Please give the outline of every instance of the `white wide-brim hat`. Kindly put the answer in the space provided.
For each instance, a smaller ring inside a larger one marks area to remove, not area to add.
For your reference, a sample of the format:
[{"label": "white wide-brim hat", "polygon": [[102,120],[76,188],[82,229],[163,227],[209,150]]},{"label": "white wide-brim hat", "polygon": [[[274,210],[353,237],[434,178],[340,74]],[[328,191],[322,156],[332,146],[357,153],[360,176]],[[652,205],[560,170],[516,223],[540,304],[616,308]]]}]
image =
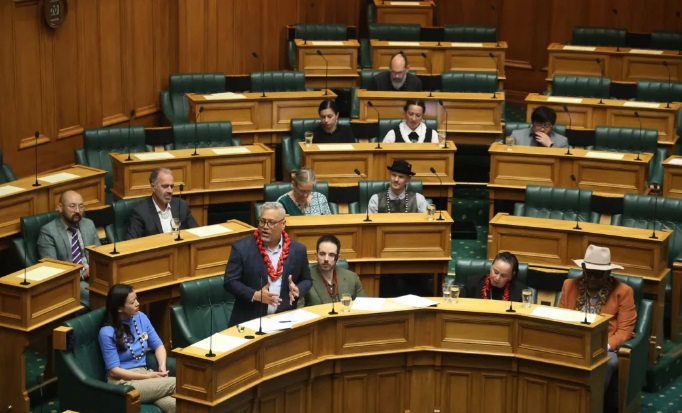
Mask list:
[{"label": "white wide-brim hat", "polygon": [[611,258],[610,249],[605,247],[599,247],[591,244],[587,249],[583,259],[572,260],[581,268],[584,262],[586,269],[599,270],[625,269],[621,266],[611,263]]}]

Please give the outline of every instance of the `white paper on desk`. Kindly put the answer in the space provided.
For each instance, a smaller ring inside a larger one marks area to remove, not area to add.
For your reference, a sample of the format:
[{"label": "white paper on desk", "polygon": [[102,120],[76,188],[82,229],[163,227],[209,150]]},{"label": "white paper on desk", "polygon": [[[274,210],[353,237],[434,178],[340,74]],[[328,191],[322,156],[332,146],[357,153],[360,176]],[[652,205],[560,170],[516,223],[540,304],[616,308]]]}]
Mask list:
[{"label": "white paper on desk", "polygon": [[137,159],[142,160],[152,160],[171,159],[176,157],[172,154],[168,152],[148,152],[146,153],[139,153],[132,155],[135,156]]},{"label": "white paper on desk", "polygon": [[192,348],[197,348],[206,350],[210,349],[217,353],[227,352],[250,341],[241,337],[236,337],[218,333],[217,333],[212,336],[212,342],[210,342],[211,337],[206,338],[190,346]]},{"label": "white paper on desk", "polygon": [[384,298],[362,297],[357,297],[353,303],[352,308],[354,310],[360,310],[377,311],[382,309],[385,300]]},{"label": "white paper on desk", "polygon": [[663,50],[643,49],[632,49],[628,52],[630,53],[643,54],[655,55],[659,55],[663,54]]},{"label": "white paper on desk", "polygon": [[563,46],[563,50],[567,50],[584,51],[595,51],[596,49],[596,47],[585,46],[565,45]]},{"label": "white paper on desk", "polygon": [[79,177],[78,175],[73,174],[66,172],[60,172],[62,173],[57,173],[50,175],[48,175],[38,178],[39,180],[51,183],[56,183],[69,180],[75,179]]},{"label": "white paper on desk", "polygon": [[247,147],[241,146],[236,146],[234,147],[228,147],[214,148],[212,149],[215,154],[219,155],[238,154],[248,153],[252,152]]},{"label": "white paper on desk", "polygon": [[411,2],[413,1],[401,1],[399,2],[389,2],[388,4],[392,6],[419,6],[420,3],[417,1]]},{"label": "white paper on desk", "polygon": [[[41,281],[61,273],[63,272],[63,269],[49,266],[43,266],[27,271],[26,274],[26,279],[32,281]],[[17,275],[16,277],[21,279],[25,278],[23,272],[21,275]]]},{"label": "white paper on desk", "polygon": [[[282,322],[276,321],[275,322],[272,318],[264,317],[262,319],[262,328],[264,332],[271,332],[283,330],[287,329],[291,329],[293,325],[291,321]],[[243,326],[251,330],[255,331],[259,331],[260,325],[261,320],[257,318],[241,324]]]},{"label": "white paper on desk", "polygon": [[678,165],[682,165],[682,158],[673,158],[668,162],[669,164]]},{"label": "white paper on desk", "polygon": [[0,187],[0,196],[10,195],[11,194],[24,191],[26,190],[23,188],[10,185],[7,185],[5,186]]},{"label": "white paper on desk", "polygon": [[270,317],[270,321],[271,320],[281,323],[289,322],[293,325],[312,320],[321,317],[318,315],[302,309],[296,309],[298,310],[289,311]]},{"label": "white paper on desk", "polygon": [[199,237],[202,237],[222,234],[232,232],[232,229],[224,227],[224,226],[216,224],[217,225],[212,225],[194,228],[186,230],[188,232]]},{"label": "white paper on desk", "polygon": [[438,302],[421,297],[413,294],[410,294],[399,297],[392,298],[393,301],[412,307],[417,308],[424,308],[436,305],[438,304]]},{"label": "white paper on desk", "polygon": [[459,42],[453,42],[449,45],[451,45],[451,47],[483,47],[483,43],[460,42]]},{"label": "white paper on desk", "polygon": [[604,159],[619,160],[624,158],[624,154],[619,153],[607,152],[600,152],[590,151],[585,154],[585,157],[590,158],[597,158]]},{"label": "white paper on desk", "polygon": [[224,93],[219,93],[204,95],[205,100],[212,100],[233,99],[244,99],[247,97],[244,95],[231,92],[222,92]]},{"label": "white paper on desk", "polygon": [[345,42],[341,41],[322,41],[318,40],[316,41],[307,41],[307,43],[309,43],[315,46],[343,46]]},{"label": "white paper on desk", "polygon": [[548,97],[547,98],[547,102],[569,103],[572,103],[577,104],[582,103],[583,99],[581,98],[562,97],[554,96],[550,96]]},{"label": "white paper on desk", "polygon": [[404,41],[389,41],[387,42],[389,46],[404,46],[408,47],[415,46],[419,46],[420,44],[420,42]]},{"label": "white paper on desk", "polygon": [[[531,313],[531,315],[547,318],[560,321],[577,322],[582,322],[585,318],[585,313],[583,312],[573,310],[544,306],[537,306]],[[587,319],[590,323],[594,322],[596,315],[587,313]]]},{"label": "white paper on desk", "polygon": [[627,101],[623,103],[623,106],[630,107],[651,108],[658,108],[662,105],[659,103],[644,102],[634,101]]},{"label": "white paper on desk", "polygon": [[320,150],[326,150],[330,151],[339,150],[354,150],[354,148],[353,144],[318,144],[319,151]]}]

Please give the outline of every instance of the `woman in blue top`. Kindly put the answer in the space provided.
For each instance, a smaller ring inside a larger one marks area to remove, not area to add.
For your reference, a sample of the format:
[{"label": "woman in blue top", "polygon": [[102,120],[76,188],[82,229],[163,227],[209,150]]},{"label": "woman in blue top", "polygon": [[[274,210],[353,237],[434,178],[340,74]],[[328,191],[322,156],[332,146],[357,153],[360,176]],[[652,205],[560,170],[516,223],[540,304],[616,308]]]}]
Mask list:
[{"label": "woman in blue top", "polygon": [[[167,413],[175,413],[175,400],[171,395],[176,391],[176,378],[169,376],[166,366],[167,354],[162,342],[146,315],[139,311],[139,304],[136,294],[131,286],[126,284],[116,284],[109,290],[106,301],[106,312],[104,322],[98,336],[107,374],[108,383],[132,385],[140,394],[140,402],[145,403],[154,403]],[[146,354],[149,349],[154,351],[159,367],[158,371],[146,368]]]}]

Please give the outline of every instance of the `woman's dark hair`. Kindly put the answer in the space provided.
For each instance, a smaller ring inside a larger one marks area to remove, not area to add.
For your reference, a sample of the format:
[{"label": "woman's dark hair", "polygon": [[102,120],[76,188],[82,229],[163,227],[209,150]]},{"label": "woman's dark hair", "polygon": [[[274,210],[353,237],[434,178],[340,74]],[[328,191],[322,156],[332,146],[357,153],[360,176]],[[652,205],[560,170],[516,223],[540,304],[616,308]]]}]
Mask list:
[{"label": "woman's dark hair", "polygon": [[339,112],[336,105],[335,100],[329,99],[324,99],[320,104],[318,108],[318,114],[322,112],[322,111],[326,109],[330,109],[336,114],[340,113]]},{"label": "woman's dark hair", "polygon": [[408,110],[409,106],[413,105],[420,106],[422,109],[424,114],[426,113],[426,109],[424,99],[414,98],[412,99],[408,99],[403,109],[406,112]]},{"label": "woman's dark hair", "polygon": [[493,261],[493,263],[500,260],[509,264],[512,268],[512,280],[515,279],[518,274],[519,270],[519,265],[518,260],[515,255],[509,252],[505,251],[506,252],[501,252],[496,255]]},{"label": "woman's dark hair", "polygon": [[539,106],[532,112],[531,117],[531,121],[535,123],[550,123],[554,125],[556,121],[556,112],[552,109],[546,106]]},{"label": "woman's dark hair", "polygon": [[118,312],[119,308],[124,307],[128,296],[133,290],[132,286],[125,284],[116,284],[110,288],[106,298],[106,310],[103,325],[106,326],[112,326],[114,329],[114,336],[117,348],[120,352],[126,350],[125,339],[126,335],[132,335],[130,328],[127,324],[122,323]]}]

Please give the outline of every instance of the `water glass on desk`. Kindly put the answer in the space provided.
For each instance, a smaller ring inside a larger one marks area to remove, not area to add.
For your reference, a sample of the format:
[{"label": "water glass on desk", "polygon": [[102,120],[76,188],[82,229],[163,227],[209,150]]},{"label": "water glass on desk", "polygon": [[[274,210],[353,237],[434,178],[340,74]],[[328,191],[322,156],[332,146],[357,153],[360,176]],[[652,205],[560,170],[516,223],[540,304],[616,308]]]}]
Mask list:
[{"label": "water glass on desk", "polygon": [[181,227],[181,222],[179,218],[174,218],[171,220],[171,224],[172,232],[173,236],[176,237],[178,236],[180,225]]},{"label": "water glass on desk", "polygon": [[450,288],[451,294],[451,299],[453,303],[458,303],[458,299],[460,294],[460,289],[459,285],[456,284],[452,284]]},{"label": "water glass on desk", "polygon": [[530,308],[530,307],[532,303],[532,290],[527,288],[522,290],[522,296],[523,308]]},{"label": "water glass on desk", "polygon": [[445,131],[438,131],[438,135],[439,145],[441,148],[445,148],[446,146],[446,135]]},{"label": "water glass on desk", "polygon": [[313,143],[313,132],[311,131],[306,131],[304,134],[305,146],[307,147],[311,147]]},{"label": "water glass on desk", "polygon": [[352,298],[350,294],[346,293],[344,293],[341,298],[342,310],[345,314],[346,313],[350,312],[351,302],[352,304]]},{"label": "water glass on desk", "polygon": [[434,204],[429,204],[427,207],[428,221],[434,221],[435,217],[436,207]]},{"label": "water glass on desk", "polygon": [[449,302],[451,301],[451,290],[452,284],[445,281],[442,285],[443,297],[444,301]]},{"label": "water glass on desk", "polygon": [[515,138],[514,138],[510,136],[508,137],[506,137],[505,140],[507,147],[507,151],[512,151],[513,144],[514,146],[515,144]]}]

